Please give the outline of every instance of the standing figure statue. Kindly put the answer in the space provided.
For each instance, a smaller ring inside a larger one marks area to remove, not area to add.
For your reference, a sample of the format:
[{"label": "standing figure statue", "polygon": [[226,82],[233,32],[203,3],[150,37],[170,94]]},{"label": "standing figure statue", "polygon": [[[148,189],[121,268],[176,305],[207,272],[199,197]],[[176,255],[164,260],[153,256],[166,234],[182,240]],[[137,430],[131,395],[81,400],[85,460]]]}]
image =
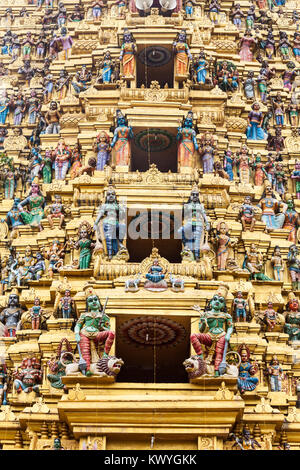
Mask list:
[{"label": "standing figure statue", "polygon": [[92,288],[88,288],[86,291],[86,312],[83,313],[78,320],[75,327],[75,338],[80,350],[80,354],[86,365],[85,369],[86,371],[85,376],[92,376],[91,365],[97,361],[101,353],[100,350],[100,346],[105,347],[101,357],[108,357],[116,334],[110,330],[110,322],[109,317],[105,314],[105,310],[102,306],[99,298]]},{"label": "standing figure statue", "polygon": [[111,56],[111,55],[110,51],[106,51],[103,58],[99,63],[99,67],[97,79],[97,83],[101,83],[105,84],[108,83],[112,83],[116,78],[114,73],[115,65],[116,65]]},{"label": "standing figure statue", "polygon": [[294,341],[300,341],[300,308],[299,301],[293,292],[290,292],[288,296],[288,302],[286,308],[287,309],[285,317],[284,333],[289,334],[289,341],[293,342]]},{"label": "standing figure statue", "polygon": [[300,220],[298,212],[296,211],[294,207],[294,203],[292,198],[291,195],[287,194],[286,197],[287,208],[285,212],[285,217],[284,221],[283,226],[282,228],[289,231],[288,241],[291,241],[294,245],[297,241],[297,232],[300,225]]},{"label": "standing figure statue", "polygon": [[187,115],[183,122],[183,126],[178,128],[177,136],[178,146],[177,154],[177,158],[179,169],[182,167],[186,167],[193,168],[193,161],[194,153],[198,150],[198,146],[196,136],[196,132],[193,126],[193,114],[190,110]]},{"label": "standing figure statue", "polygon": [[[227,348],[233,329],[233,324],[231,315],[227,311],[225,298],[217,293],[209,302],[204,313],[200,312],[199,329],[200,333],[191,335],[191,343],[198,357],[205,360],[208,365],[213,362],[216,376],[217,377],[223,373],[219,371],[219,366],[225,359]],[[208,355],[205,358],[202,345],[204,345]],[[194,309],[199,311],[198,307],[194,305]]]},{"label": "standing figure statue", "polygon": [[58,307],[57,312],[58,313],[60,318],[69,319],[73,317],[75,312],[75,303],[72,297],[71,296],[71,292],[68,288],[67,290],[65,290],[64,296],[60,298]]},{"label": "standing figure statue", "polygon": [[7,371],[6,364],[4,363],[0,363],[0,405],[2,405],[4,406],[8,404],[7,401]]},{"label": "standing figure statue", "polygon": [[241,147],[239,152],[237,152],[236,164],[237,166],[237,172],[239,177],[240,183],[244,185],[250,183],[251,168],[252,160],[251,156],[249,154],[249,150],[246,144],[243,144]]},{"label": "standing figure statue", "polygon": [[8,97],[7,92],[6,90],[2,90],[0,97],[0,125],[5,125],[7,117],[9,113],[9,106],[10,100]]},{"label": "standing figure statue", "polygon": [[108,164],[110,157],[110,151],[111,153],[110,144],[110,139],[107,133],[103,131],[101,133],[96,136],[96,139],[93,147],[95,152],[97,152],[97,163],[96,170],[101,171],[103,171],[104,167]]},{"label": "standing figure statue", "polygon": [[243,230],[243,231],[247,231],[248,227],[246,226],[250,225],[249,230],[251,233],[254,229],[255,223],[256,223],[255,212],[255,207],[252,205],[251,196],[245,196],[244,201],[244,202],[241,206],[239,213],[239,218],[242,224]]},{"label": "standing figure statue", "polygon": [[203,168],[203,172],[204,174],[209,173],[213,173],[214,171],[214,152],[215,150],[214,139],[213,135],[212,135],[207,132],[201,137],[201,149],[199,152],[202,160]]},{"label": "standing figure statue", "polygon": [[116,161],[116,165],[121,166],[125,166],[129,165],[131,157],[131,141],[134,137],[133,132],[131,126],[128,126],[125,117],[120,110],[116,110],[116,126],[111,144],[111,148],[115,147]]},{"label": "standing figure statue", "polygon": [[214,241],[217,246],[217,270],[226,270],[227,266],[227,261],[229,254],[229,247],[234,246],[238,241],[230,238],[228,234],[229,226],[224,222],[219,222],[216,228],[216,234],[214,237]]},{"label": "standing figure statue", "polygon": [[29,311],[31,319],[32,326],[32,330],[39,330],[41,326],[41,318],[43,311],[43,309],[41,305],[40,304],[40,299],[35,297],[34,304],[30,309]]},{"label": "standing figure statue", "polygon": [[291,176],[291,180],[292,178],[295,182],[295,190],[297,199],[300,199],[300,161],[298,160],[296,160],[295,164],[295,168],[292,173]]},{"label": "standing figure statue", "polygon": [[92,249],[95,247],[95,243],[91,240],[92,226],[87,222],[82,222],[78,229],[78,240],[73,247],[80,250],[79,260],[79,264],[78,269],[88,269],[90,265],[92,253]]},{"label": "standing figure statue", "polygon": [[261,111],[260,110],[260,104],[256,102],[251,105],[252,110],[248,115],[248,126],[246,132],[247,139],[252,140],[263,140],[267,138],[267,134],[263,131],[262,127],[263,115]]},{"label": "standing figure statue", "polygon": [[199,84],[205,84],[208,71],[208,67],[209,63],[207,62],[205,54],[203,49],[201,49],[198,57],[193,59],[193,68],[196,74],[196,82]]},{"label": "standing figure statue", "polygon": [[0,315],[0,336],[11,337],[16,337],[16,330],[18,329],[22,314],[23,310],[19,302],[19,295],[15,293],[11,293],[9,296],[7,306],[2,311]]},{"label": "standing figure statue", "polygon": [[72,50],[73,41],[72,37],[69,35],[66,27],[62,27],[61,30],[61,35],[58,39],[58,43],[60,43],[62,50],[63,48],[64,54],[64,59],[66,60],[68,59],[69,51],[71,48]]},{"label": "standing figure statue", "polygon": [[68,169],[69,169],[72,156],[72,153],[70,148],[65,144],[65,140],[64,139],[60,139],[54,153],[55,161],[54,159],[55,179],[58,180],[65,180],[67,173]]},{"label": "standing figure statue", "polygon": [[58,106],[56,101],[51,101],[49,106],[49,110],[46,112],[45,117],[46,124],[47,126],[45,132],[47,134],[59,134],[60,132],[60,114],[58,110]]},{"label": "standing figure statue", "polygon": [[123,244],[123,241],[126,235],[126,224],[124,223],[125,213],[125,208],[118,203],[115,190],[113,187],[108,187],[104,204],[100,206],[97,218],[94,225],[98,242],[103,245],[104,251],[110,261],[121,250],[126,250]]},{"label": "standing figure statue", "polygon": [[197,187],[193,187],[191,194],[187,202],[183,207],[183,216],[184,224],[178,231],[183,243],[183,251],[188,251],[192,253],[194,260],[199,261],[201,248],[204,240],[204,232],[210,230],[210,225],[203,206],[200,201],[199,196],[199,191]]},{"label": "standing figure statue", "polygon": [[274,355],[271,361],[267,370],[268,370],[269,380],[270,384],[271,392],[281,392],[282,386],[282,375],[283,371],[276,355]]},{"label": "standing figure statue", "polygon": [[289,247],[289,251],[287,256],[287,260],[288,268],[291,279],[292,285],[292,289],[296,291],[299,290],[300,286],[300,260],[298,256],[299,252],[298,248],[296,244],[294,244]]},{"label": "standing figure statue", "polygon": [[135,42],[132,33],[126,28],[124,31],[123,43],[121,47],[121,51],[119,59],[122,63],[123,71],[122,77],[126,80],[130,80],[135,78],[135,64],[136,60],[135,57],[137,50]]},{"label": "standing figure statue", "polygon": [[247,320],[247,315],[249,311],[249,305],[248,301],[243,298],[243,295],[241,291],[238,291],[235,298],[234,299],[232,305],[232,316],[235,321],[239,322],[241,321],[246,322]]},{"label": "standing figure statue", "polygon": [[283,281],[284,267],[281,253],[280,248],[279,246],[275,246],[273,254],[271,260],[271,264],[273,268],[274,278],[274,280],[279,281]]},{"label": "standing figure statue", "polygon": [[189,59],[191,60],[193,58],[187,43],[186,31],[182,30],[177,36],[173,44],[173,49],[175,56],[175,75],[179,77],[183,77],[187,76],[189,68]]}]

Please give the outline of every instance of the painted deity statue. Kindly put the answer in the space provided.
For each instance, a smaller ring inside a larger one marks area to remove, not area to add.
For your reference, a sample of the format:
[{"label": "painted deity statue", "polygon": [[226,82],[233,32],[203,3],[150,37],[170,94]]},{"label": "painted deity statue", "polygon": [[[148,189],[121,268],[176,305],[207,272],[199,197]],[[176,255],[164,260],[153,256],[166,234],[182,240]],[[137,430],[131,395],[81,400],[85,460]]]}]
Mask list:
[{"label": "painted deity statue", "polygon": [[204,54],[203,48],[199,53],[198,57],[193,59],[193,68],[196,74],[196,82],[199,84],[205,84],[206,82],[208,70],[208,66],[209,64],[206,59],[205,52]]},{"label": "painted deity statue", "polygon": [[42,161],[41,163],[40,170],[42,175],[43,183],[50,184],[52,181],[52,169],[53,163],[52,159],[53,157],[53,153],[51,150],[47,149],[42,157]]},{"label": "painted deity statue", "polygon": [[214,137],[210,134],[207,131],[201,138],[201,148],[199,152],[201,157],[203,168],[203,172],[204,174],[209,173],[213,173],[214,171],[214,151],[215,153]]},{"label": "painted deity statue", "polygon": [[285,217],[284,222],[282,228],[289,231],[288,241],[291,241],[294,245],[297,241],[297,231],[300,225],[300,220],[298,212],[295,210],[294,205],[293,199],[288,194],[286,199],[287,207],[287,208],[285,212]]},{"label": "painted deity statue", "polygon": [[110,139],[107,133],[103,131],[99,134],[98,134],[95,140],[94,147],[94,151],[97,152],[97,163],[96,170],[102,171],[107,164],[108,164],[110,157]]},{"label": "painted deity statue", "polygon": [[92,229],[91,225],[87,222],[82,222],[78,229],[78,240],[73,247],[80,250],[79,260],[79,264],[78,269],[88,269],[90,265],[92,253],[92,249],[95,247],[95,243],[91,239],[91,235]]},{"label": "painted deity statue", "polygon": [[92,75],[90,71],[87,70],[87,66],[86,65],[82,65],[81,70],[76,73],[72,82],[71,83],[76,93],[78,94],[88,89],[91,84]]},{"label": "painted deity statue", "polygon": [[[285,218],[285,213],[287,205],[281,201],[278,201],[273,195],[272,189],[270,185],[267,185],[264,192],[262,197],[257,206],[262,210],[262,214],[261,219],[265,224],[268,231],[282,228]],[[279,212],[282,208],[283,212]]]},{"label": "painted deity statue", "polygon": [[72,352],[72,348],[69,342],[65,337],[60,342],[57,350],[56,357],[52,357],[47,363],[50,372],[47,377],[52,387],[58,389],[62,389],[67,393],[67,389],[63,383],[61,379],[65,374],[66,369],[66,365],[72,363],[74,359],[74,356]]},{"label": "painted deity statue", "polygon": [[248,301],[243,298],[243,295],[241,291],[238,291],[235,298],[233,300],[232,306],[232,310],[233,318],[238,322],[242,321],[245,322],[247,321],[247,315],[249,311],[249,305]]},{"label": "painted deity statue", "polygon": [[283,279],[284,267],[282,258],[280,248],[279,246],[275,246],[274,250],[273,255],[271,258],[271,264],[273,268],[274,278],[274,280],[278,281],[282,281]]},{"label": "painted deity statue", "polygon": [[75,304],[74,300],[71,296],[71,290],[67,289],[62,297],[60,298],[58,308],[58,313],[61,318],[69,319],[73,317],[75,312]]},{"label": "painted deity statue", "polygon": [[158,259],[153,259],[153,263],[150,267],[148,272],[145,276],[147,280],[146,281],[144,285],[144,288],[148,290],[158,291],[167,289],[168,287],[167,283],[165,280],[165,274],[163,273],[163,269],[159,264],[159,263]]},{"label": "painted deity statue", "polygon": [[114,68],[114,62],[112,59],[110,51],[106,51],[102,60],[100,61],[99,65],[99,69],[97,81],[104,84],[111,83],[113,82],[114,74],[113,76]]},{"label": "painted deity statue", "polygon": [[[200,312],[199,327],[199,333],[191,335],[191,343],[197,355],[208,363],[214,362],[215,376],[220,376],[219,367],[224,360],[224,356],[226,355],[227,348],[233,329],[233,324],[231,315],[227,311],[225,298],[217,293],[210,301],[204,313]],[[205,346],[206,351],[208,350],[206,358],[203,355],[203,346]],[[194,309],[199,311],[197,306],[194,306]]]},{"label": "painted deity statue", "polygon": [[69,35],[66,27],[62,27],[61,30],[61,35],[58,39],[58,41],[60,44],[64,53],[64,59],[67,60],[69,55],[69,51],[72,49],[73,41],[72,37]]},{"label": "painted deity statue", "polygon": [[249,154],[249,150],[246,144],[245,144],[241,146],[240,150],[237,154],[236,163],[238,170],[238,174],[240,181],[240,183],[244,185],[250,183],[251,167],[252,160]]},{"label": "painted deity statue", "polygon": [[40,299],[35,297],[34,304],[29,310],[32,326],[31,324],[32,330],[40,329],[41,325],[41,321],[43,310],[43,309],[40,303]]},{"label": "painted deity statue", "polygon": [[186,204],[184,204],[183,211],[183,216],[184,224],[178,231],[183,243],[183,251],[190,251],[196,261],[200,261],[200,253],[204,238],[204,232],[210,230],[210,225],[203,206],[200,201],[199,196],[199,191],[197,187],[192,189],[191,194]]},{"label": "painted deity statue", "polygon": [[13,204],[13,205],[10,210],[10,211],[7,212],[6,217],[1,219],[1,223],[6,222],[9,227],[11,231],[11,238],[15,238],[17,235],[18,231],[18,227],[24,225],[18,206],[19,205],[21,201],[19,198],[15,198]]},{"label": "painted deity statue", "polygon": [[230,181],[233,181],[234,177],[233,171],[233,167],[236,161],[236,160],[233,153],[229,147],[225,152],[224,156],[224,160],[223,165],[224,169],[227,174]]},{"label": "painted deity statue", "polygon": [[47,125],[45,133],[48,134],[59,134],[60,132],[60,123],[59,125],[60,119],[60,114],[58,110],[58,106],[56,101],[51,101],[50,103],[49,110],[46,112],[45,117],[46,125]]},{"label": "painted deity statue", "polygon": [[254,184],[257,186],[262,186],[265,179],[268,177],[262,161],[261,160],[261,155],[259,154],[257,154],[255,158],[255,160],[253,164],[252,163],[252,167],[254,170]]},{"label": "painted deity statue", "polygon": [[263,257],[260,251],[258,251],[256,244],[252,243],[249,248],[246,252],[242,268],[246,269],[250,272],[251,276],[250,278],[256,280],[272,280],[263,273],[264,267]]},{"label": "painted deity statue", "polygon": [[6,120],[9,113],[9,106],[10,100],[8,97],[6,90],[2,90],[0,98],[0,123],[1,125],[5,125],[6,124]]},{"label": "painted deity statue", "polygon": [[126,80],[135,78],[135,64],[136,60],[135,57],[137,50],[135,42],[132,33],[127,29],[125,29],[124,32],[123,42],[121,47],[121,51],[119,59],[122,63],[123,69],[123,78]]},{"label": "painted deity statue", "polygon": [[252,108],[252,112],[251,110],[248,116],[248,126],[246,132],[247,139],[252,140],[263,140],[267,138],[267,134],[263,131],[262,127],[263,116],[261,111],[260,110],[260,104],[256,102],[251,106]]},{"label": "painted deity statue", "polygon": [[110,330],[110,320],[101,304],[100,299],[92,289],[87,289],[86,294],[86,312],[83,313],[78,320],[75,327],[75,338],[78,345],[79,345],[81,354],[86,364],[86,376],[92,375],[90,368],[91,364],[96,362],[95,357],[99,357],[100,353],[100,346],[105,347],[101,357],[108,357],[116,334]]},{"label": "painted deity statue", "polygon": [[43,376],[40,363],[37,358],[33,357],[34,358],[24,358],[18,370],[13,373],[14,381],[14,387],[17,393],[23,392],[28,393],[33,391],[39,394],[39,388],[42,381]]},{"label": "painted deity statue", "polygon": [[271,392],[281,392],[282,388],[282,375],[283,371],[278,359],[276,355],[274,355],[271,361],[267,370],[268,372],[269,380],[270,384]]},{"label": "painted deity statue", "polygon": [[131,141],[134,137],[133,132],[131,127],[126,124],[126,119],[120,110],[116,110],[116,126],[111,144],[111,148],[115,148],[116,161],[116,165],[121,166],[125,166],[129,165],[131,157]]},{"label": "painted deity statue", "polygon": [[70,148],[66,145],[64,139],[60,139],[54,153],[55,161],[54,159],[55,179],[58,180],[65,180],[68,169],[69,169],[72,156],[72,152]]},{"label": "painted deity statue", "polygon": [[50,279],[53,279],[54,273],[58,273],[64,262],[64,256],[65,254],[64,249],[64,245],[58,240],[53,240],[51,245],[46,255],[49,261],[48,270],[48,275]]},{"label": "painted deity statue", "polygon": [[178,145],[177,156],[179,168],[186,167],[193,168],[193,161],[194,153],[198,150],[198,146],[196,136],[196,132],[193,126],[193,113],[189,112],[186,117],[183,121],[183,126],[178,128],[177,137]]},{"label": "painted deity statue", "polygon": [[52,219],[59,219],[59,229],[61,229],[64,221],[64,205],[63,205],[61,196],[59,194],[55,194],[57,195],[54,195],[54,201],[49,207],[48,205],[48,210],[49,214],[47,216],[48,221],[50,225],[50,228],[53,229],[54,227],[54,220]]},{"label": "painted deity statue", "polygon": [[284,332],[289,335],[289,339],[291,342],[300,340],[300,308],[299,301],[292,292],[288,297],[287,311],[286,314],[285,319]]},{"label": "painted deity statue", "polygon": [[[18,206],[19,212],[20,210],[22,220],[25,225],[29,225],[33,227],[38,227],[40,231],[44,229],[41,223],[44,216],[45,199],[40,190],[39,184],[33,182],[29,194]],[[27,206],[28,210],[23,209]]]},{"label": "painted deity statue", "polygon": [[9,296],[7,306],[2,311],[0,315],[0,336],[15,337],[17,328],[22,316],[23,310],[19,302],[19,295],[12,292]]},{"label": "painted deity statue", "polygon": [[125,209],[118,203],[115,190],[113,187],[108,187],[106,195],[105,202],[100,206],[97,218],[94,225],[98,241],[103,245],[104,251],[110,260],[122,249],[125,249],[123,243],[126,233],[126,225],[123,221],[125,214]]},{"label": "painted deity statue", "polygon": [[241,207],[239,213],[239,218],[242,224],[243,230],[243,231],[247,231],[249,226],[249,231],[253,232],[256,221],[255,214],[255,207],[252,205],[251,196],[245,196],[244,201],[244,202]]},{"label": "painted deity statue", "polygon": [[250,350],[244,343],[239,349],[239,353],[241,357],[241,362],[239,367],[238,388],[241,393],[243,393],[246,391],[253,391],[257,387],[259,380],[257,377],[252,377],[257,373],[258,369],[257,364],[250,361]]},{"label": "painted deity statue", "polygon": [[239,54],[242,62],[243,61],[252,62],[253,60],[253,54],[252,50],[256,45],[257,41],[253,38],[252,33],[248,30],[247,30],[242,38],[240,42],[240,52]]},{"label": "painted deity statue", "polygon": [[296,160],[295,164],[295,168],[292,173],[291,175],[291,179],[295,181],[295,190],[297,198],[298,199],[300,199],[300,161],[298,160]]},{"label": "painted deity statue", "polygon": [[267,307],[263,314],[263,321],[266,326],[266,331],[271,332],[275,329],[274,328],[278,323],[278,315],[276,311],[274,310],[272,302],[268,302]]},{"label": "painted deity statue", "polygon": [[4,363],[0,363],[0,405],[2,405],[4,406],[8,404],[7,401],[7,393],[8,381],[6,364]]},{"label": "painted deity statue", "polygon": [[218,270],[226,270],[227,266],[227,262],[229,254],[229,248],[235,245],[237,241],[229,237],[228,232],[229,229],[227,224],[224,222],[220,222],[217,226],[217,231],[214,240],[217,246],[217,266]]},{"label": "painted deity statue", "polygon": [[234,438],[235,442],[232,447],[232,450],[236,448],[240,450],[256,450],[256,448],[261,448],[262,446],[258,443],[256,439],[252,438],[251,437],[250,431],[246,428],[244,428],[241,436],[237,436],[233,433],[230,435]]},{"label": "painted deity statue", "polygon": [[287,256],[287,260],[288,268],[292,284],[292,289],[296,291],[299,290],[300,284],[300,265],[299,252],[298,248],[296,244],[294,244],[289,247],[289,251]]},{"label": "painted deity statue", "polygon": [[188,43],[187,45],[186,31],[182,30],[177,36],[177,37],[173,43],[173,49],[175,57],[175,72],[176,76],[185,76],[188,74],[189,66],[189,60],[192,60],[192,55],[189,48]]}]

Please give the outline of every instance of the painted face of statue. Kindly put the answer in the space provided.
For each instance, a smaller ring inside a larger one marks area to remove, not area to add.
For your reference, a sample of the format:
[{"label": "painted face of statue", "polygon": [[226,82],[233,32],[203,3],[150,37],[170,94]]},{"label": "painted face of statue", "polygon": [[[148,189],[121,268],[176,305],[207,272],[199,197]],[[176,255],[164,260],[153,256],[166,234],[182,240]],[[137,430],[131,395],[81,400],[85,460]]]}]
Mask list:
[{"label": "painted face of statue", "polygon": [[288,306],[290,311],[297,312],[299,311],[299,303],[297,299],[295,298],[289,302]]},{"label": "painted face of statue", "polygon": [[248,358],[247,352],[244,350],[241,352],[241,358],[242,362],[247,362]]},{"label": "painted face of statue", "polygon": [[18,306],[19,304],[19,296],[16,294],[10,294],[8,301],[8,307],[9,307],[13,308]]},{"label": "painted face of statue", "polygon": [[97,311],[101,309],[100,301],[97,295],[91,295],[87,298],[87,302],[88,310],[91,311]]},{"label": "painted face of statue", "polygon": [[288,210],[292,210],[294,205],[293,202],[292,198],[291,200],[290,198],[287,202]]},{"label": "painted face of statue", "polygon": [[80,232],[80,238],[83,239],[87,238],[87,231],[86,229],[82,229]]},{"label": "painted face of statue", "polygon": [[199,192],[195,190],[194,189],[191,193],[191,201],[195,203],[199,202]]},{"label": "painted face of statue", "polygon": [[210,303],[210,305],[213,310],[218,312],[223,311],[226,306],[225,300],[224,297],[220,296],[216,294],[213,298]]},{"label": "painted face of statue", "polygon": [[114,190],[109,190],[108,189],[106,198],[107,202],[112,203],[116,201],[116,195]]}]

